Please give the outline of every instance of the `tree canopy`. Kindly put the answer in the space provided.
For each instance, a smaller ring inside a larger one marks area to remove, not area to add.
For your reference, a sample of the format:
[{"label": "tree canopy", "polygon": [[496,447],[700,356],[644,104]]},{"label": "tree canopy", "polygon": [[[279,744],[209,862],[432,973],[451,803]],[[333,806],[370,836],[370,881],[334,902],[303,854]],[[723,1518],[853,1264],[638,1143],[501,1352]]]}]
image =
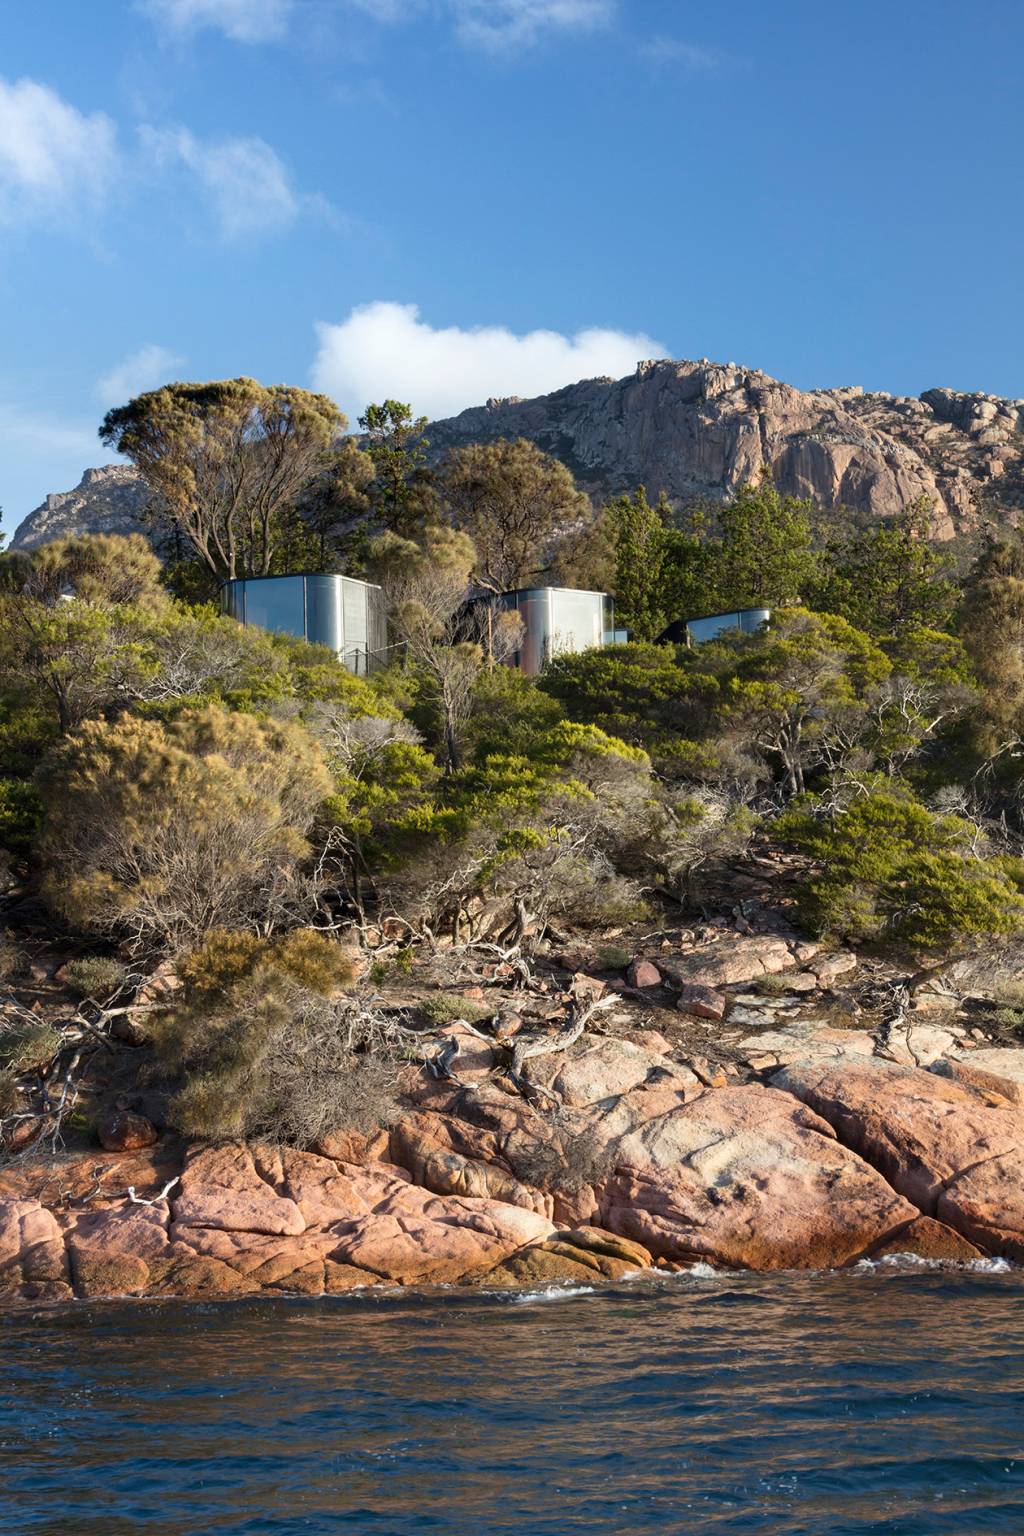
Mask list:
[{"label": "tree canopy", "polygon": [[148,487],[150,516],[181,535],[202,565],[220,580],[269,574],[276,569],[295,526],[299,501],[327,476],[349,476],[355,494],[362,474],[343,440],[347,422],[330,398],[289,386],[266,387],[245,377],[207,383],[174,383],[142,395],[108,412],[99,431],[102,441],[134,462]]}]

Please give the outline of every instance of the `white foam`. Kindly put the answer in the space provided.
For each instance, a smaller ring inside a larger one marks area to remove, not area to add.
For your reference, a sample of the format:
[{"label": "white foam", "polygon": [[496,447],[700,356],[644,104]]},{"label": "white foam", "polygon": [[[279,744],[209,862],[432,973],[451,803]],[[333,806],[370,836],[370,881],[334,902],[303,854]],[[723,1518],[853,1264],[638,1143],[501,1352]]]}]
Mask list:
[{"label": "white foam", "polygon": [[1010,1273],[1015,1267],[1002,1257],[988,1257],[962,1262],[925,1257],[907,1252],[886,1255],[878,1259],[862,1258],[853,1268],[854,1272],[873,1273],[886,1269],[911,1267],[923,1270],[958,1270],[963,1272],[995,1274]]},{"label": "white foam", "polygon": [[556,1301],[580,1296],[596,1294],[596,1287],[584,1286],[574,1287],[552,1287],[541,1290],[524,1292],[510,1297],[509,1300],[515,1304],[528,1304],[539,1302]]}]

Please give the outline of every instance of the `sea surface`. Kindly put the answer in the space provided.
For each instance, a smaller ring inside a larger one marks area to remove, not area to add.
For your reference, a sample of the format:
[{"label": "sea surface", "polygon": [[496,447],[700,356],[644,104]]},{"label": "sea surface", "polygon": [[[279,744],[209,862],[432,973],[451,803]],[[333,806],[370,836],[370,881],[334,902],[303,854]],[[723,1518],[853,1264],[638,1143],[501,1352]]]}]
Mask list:
[{"label": "sea surface", "polygon": [[950,1272],[883,1266],[830,1275],[757,1277],[699,1272],[662,1282],[514,1298],[453,1293],[209,1304],[94,1304],[3,1315],[0,1420],[0,1532],[59,1536],[240,1536],[244,1533],[440,1533],[444,1536],[769,1533],[790,1536],[1024,1533],[1024,1274],[999,1267]]}]

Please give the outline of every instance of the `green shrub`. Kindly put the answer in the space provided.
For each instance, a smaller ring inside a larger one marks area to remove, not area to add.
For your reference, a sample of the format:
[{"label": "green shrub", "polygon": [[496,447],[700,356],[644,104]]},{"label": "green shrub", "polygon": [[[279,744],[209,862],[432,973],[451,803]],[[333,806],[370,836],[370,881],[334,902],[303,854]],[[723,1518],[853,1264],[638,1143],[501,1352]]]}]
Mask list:
[{"label": "green shrub", "polygon": [[484,1002],[451,994],[440,993],[431,997],[421,1004],[421,1010],[431,1023],[442,1026],[461,1019],[473,1025],[494,1015],[495,1007]]},{"label": "green shrub", "polygon": [[0,1070],[5,1069],[15,1073],[36,1070],[46,1065],[52,1058],[61,1044],[61,1035],[51,1025],[40,1021],[17,1020],[0,1025]]},{"label": "green shrub", "polygon": [[68,986],[81,997],[99,1000],[112,997],[124,984],[126,977],[126,967],[115,958],[110,956],[90,955],[69,961],[62,970]]},{"label": "green shrub", "polygon": [[29,852],[42,818],[42,801],[36,788],[30,783],[15,779],[0,779],[0,845],[21,857]]},{"label": "green shrub", "polygon": [[1024,1029],[1024,1009],[1002,1006],[994,1010],[989,1016],[990,1021],[1001,1026],[1013,1029]]},{"label": "green shrub", "polygon": [[333,785],[320,749],[301,726],[212,708],[185,712],[168,726],[134,717],[88,721],[50,756],[39,779],[47,808],[40,843],[43,893],[55,912],[78,927],[105,933],[124,933],[172,951],[195,947],[212,925],[268,930],[293,920],[296,902],[308,888],[297,878],[313,852],[306,837]]},{"label": "green shrub", "polygon": [[934,815],[908,791],[897,785],[886,785],[852,801],[839,815],[821,816],[814,802],[798,802],[775,824],[778,833],[817,861],[819,873],[806,882],[801,893],[802,916],[817,931],[849,940],[894,940],[920,950],[944,948],[957,939],[1013,933],[1024,927],[1024,868],[1015,859],[975,857],[972,850],[976,829],[956,817]]},{"label": "green shrub", "polygon": [[353,978],[351,963],[335,939],[312,929],[295,929],[271,938],[264,938],[250,932],[217,928],[209,931],[202,944],[180,963],[179,972],[189,994],[196,998],[209,1000],[229,993],[235,985],[262,970],[276,973],[324,997]]},{"label": "green shrub", "polygon": [[633,958],[632,952],[620,946],[614,945],[599,946],[595,954],[598,966],[601,970],[619,972],[626,970]]},{"label": "green shrub", "polygon": [[778,996],[786,994],[789,990],[789,979],[786,975],[770,974],[758,978],[754,984],[756,992],[768,996]]},{"label": "green shrub", "polygon": [[280,971],[262,965],[216,994],[188,988],[182,1004],[153,1018],[151,1036],[159,1063],[176,1084],[168,1109],[168,1122],[187,1136],[215,1139],[252,1137],[309,1146],[338,1129],[366,1130],[387,1123],[399,1113],[395,1093],[401,1052],[380,1049],[381,1041],[371,1039],[363,1016],[347,1012],[345,1002],[324,998]]},{"label": "green shrub", "polygon": [[1012,1009],[1024,1010],[1024,982],[1008,981],[1000,985],[994,999],[997,1003]]}]

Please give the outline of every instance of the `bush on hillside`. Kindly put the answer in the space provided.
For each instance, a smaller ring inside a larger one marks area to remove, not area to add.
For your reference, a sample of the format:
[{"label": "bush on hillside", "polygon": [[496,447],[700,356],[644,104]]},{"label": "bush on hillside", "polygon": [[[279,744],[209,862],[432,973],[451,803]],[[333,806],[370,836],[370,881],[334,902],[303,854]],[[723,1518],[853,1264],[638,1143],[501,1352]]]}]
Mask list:
[{"label": "bush on hillside", "polygon": [[125,965],[112,956],[90,955],[71,960],[63,967],[63,976],[70,988],[82,998],[101,1000],[111,997],[123,986],[127,974]]},{"label": "bush on hillside", "polygon": [[261,720],[212,708],[187,712],[169,725],[128,717],[113,723],[89,721],[56,750],[40,777],[47,810],[40,843],[44,871],[43,892],[53,910],[74,926],[176,951],[198,943],[211,926],[245,927],[250,922],[266,930],[301,917],[312,899],[300,875],[311,850],[306,838],[332,784],[319,748],[299,725]]},{"label": "bush on hillside", "polygon": [[776,824],[776,832],[815,860],[819,871],[805,883],[801,898],[802,913],[815,931],[851,941],[892,940],[920,950],[941,948],[962,938],[995,936],[1024,930],[1024,861],[975,854],[976,828],[958,818],[933,814],[907,790],[892,784],[872,789],[829,816],[813,803],[796,804]]},{"label": "bush on hillside", "polygon": [[296,930],[271,940],[221,930],[213,933],[181,964],[184,998],[167,1013],[154,1016],[151,1033],[158,1060],[174,1086],[169,1112],[169,1122],[186,1135],[209,1139],[255,1136],[307,1146],[338,1129],[368,1130],[388,1123],[397,1111],[394,1096],[399,1054],[383,1027],[335,994],[351,973],[336,941],[309,930]]}]

